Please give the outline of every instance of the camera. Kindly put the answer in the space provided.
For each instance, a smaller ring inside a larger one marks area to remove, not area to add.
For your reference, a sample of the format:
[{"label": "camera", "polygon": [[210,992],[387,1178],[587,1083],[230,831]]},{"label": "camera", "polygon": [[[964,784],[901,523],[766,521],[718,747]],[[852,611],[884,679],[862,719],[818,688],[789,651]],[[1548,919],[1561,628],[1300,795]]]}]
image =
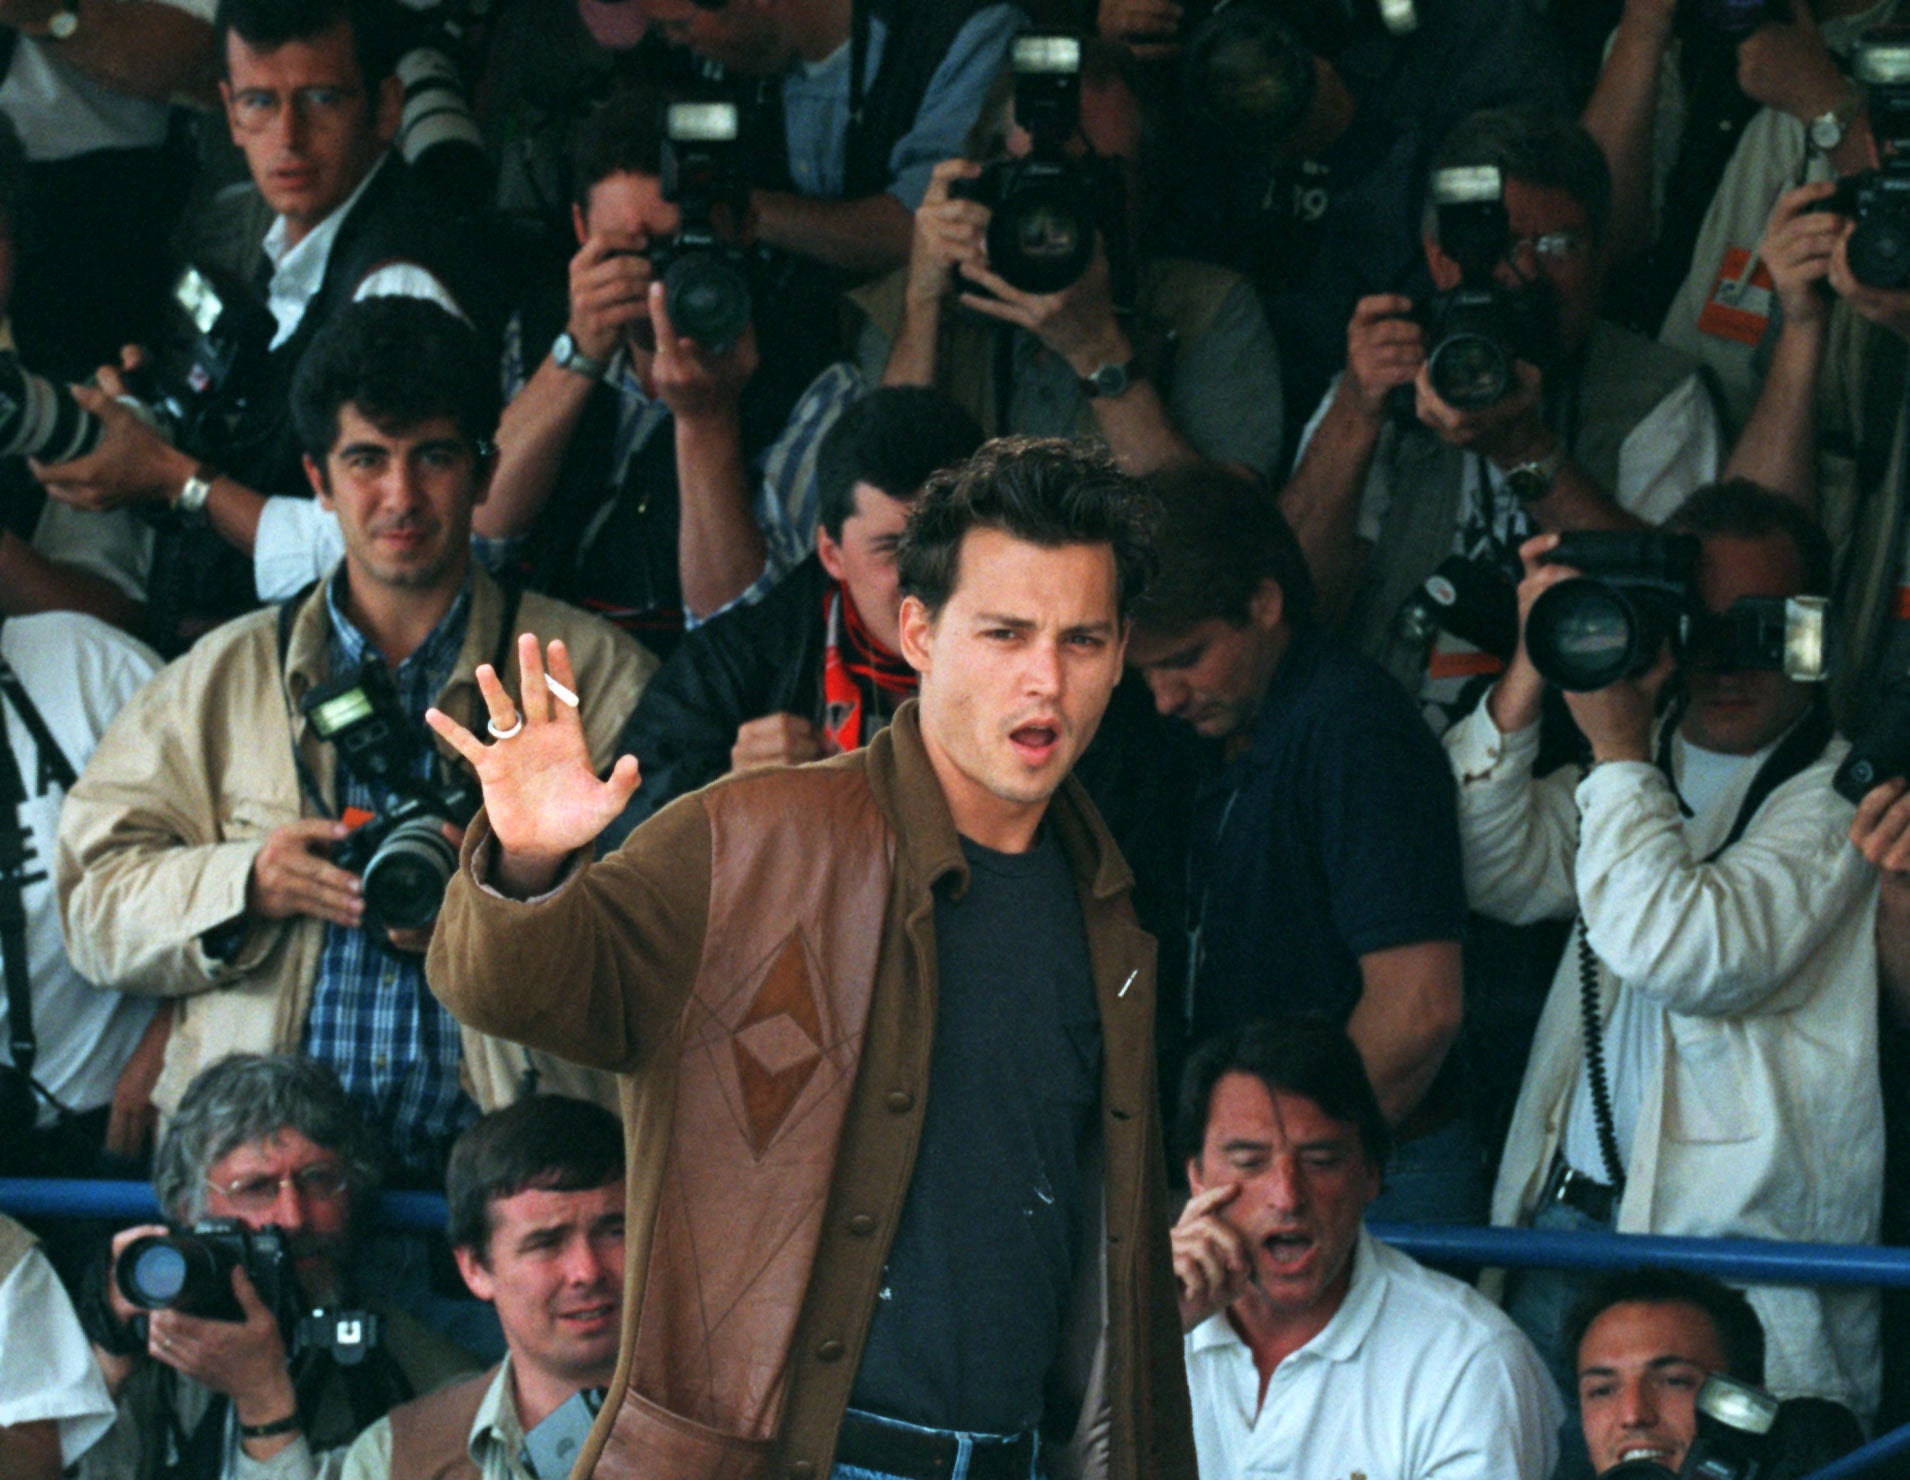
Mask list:
[{"label": "camera", "polygon": [[232,1219],[207,1219],[185,1231],[141,1237],[128,1244],[115,1264],[112,1278],[124,1299],[142,1310],[172,1310],[210,1320],[242,1322],[245,1318],[231,1287],[230,1270],[242,1267],[266,1307],[273,1311],[283,1331],[295,1330],[301,1307],[292,1260],[283,1234],[274,1226],[255,1231]]},{"label": "camera", "polygon": [[1511,236],[1500,169],[1489,165],[1449,167],[1435,171],[1430,184],[1441,248],[1459,266],[1462,278],[1456,287],[1433,295],[1424,316],[1428,349],[1427,370],[1433,389],[1448,405],[1463,411],[1485,408],[1504,398],[1517,386],[1515,360],[1542,361],[1551,338],[1550,299],[1539,282],[1509,290],[1497,281],[1495,271],[1511,252]]},{"label": "camera", "polygon": [[1867,792],[1890,778],[1910,775],[1910,675],[1900,675],[1886,684],[1868,715],[1865,724],[1833,777],[1834,789],[1852,803],[1859,803]]},{"label": "camera", "polygon": [[328,1351],[342,1366],[359,1363],[382,1338],[381,1317],[362,1310],[307,1309],[297,1283],[294,1261],[282,1231],[273,1225],[255,1230],[233,1219],[205,1219],[185,1230],[145,1236],[129,1242],[115,1263],[111,1276],[122,1297],[143,1311],[172,1310],[203,1319],[241,1324],[245,1316],[231,1287],[231,1270],[241,1267],[281,1330],[289,1356],[313,1349]]},{"label": "camera", "polygon": [[1544,590],[1530,609],[1525,632],[1527,651],[1539,673],[1562,690],[1587,693],[1650,669],[1667,640],[1680,652],[1697,604],[1696,571],[1702,544],[1696,535],[1652,532],[1583,531],[1564,534],[1545,562],[1572,566],[1583,574]]},{"label": "camera", "polygon": [[277,324],[267,305],[236,275],[203,266],[187,265],[175,279],[165,305],[163,325],[152,363],[129,378],[131,388],[161,432],[174,444],[208,461],[223,458],[231,449],[252,388],[271,383],[264,371]]},{"label": "camera", "polygon": [[418,11],[411,43],[402,51],[394,67],[403,88],[401,118],[395,142],[402,159],[421,182],[455,202],[478,208],[489,200],[495,173],[478,123],[470,107],[461,61],[474,7],[462,0],[434,0],[430,8]]},{"label": "camera", "polygon": [[1870,125],[1882,162],[1878,168],[1841,179],[1834,194],[1812,208],[1853,218],[1855,223],[1846,247],[1851,273],[1861,283],[1883,289],[1900,289],[1910,282],[1910,27],[1883,27],[1868,32],[1857,42],[1852,61],[1853,75],[1866,91]]},{"label": "camera", "polygon": [[1563,534],[1545,563],[1571,566],[1583,574],[1546,589],[1533,604],[1526,623],[1526,649],[1539,673],[1559,689],[1587,693],[1650,669],[1667,641],[1682,663],[1709,671],[1781,671],[1792,680],[1817,681],[1828,673],[1828,604],[1820,597],[1743,597],[1722,614],[1707,613],[1698,596],[1696,573],[1702,547],[1700,537],[1684,532],[1579,531]]},{"label": "camera", "polygon": [[1447,559],[1403,602],[1394,620],[1398,637],[1418,649],[1429,650],[1441,631],[1447,632],[1483,652],[1509,662],[1518,642],[1517,587],[1499,570],[1485,561],[1455,554]]},{"label": "camera", "polygon": [[674,330],[713,350],[726,349],[740,338],[752,319],[752,295],[745,250],[718,237],[712,223],[717,207],[727,206],[733,225],[740,225],[748,206],[749,187],[742,163],[739,108],[733,101],[674,102],[666,105],[661,184],[663,197],[680,208],[680,225],[674,236],[651,247],[650,256],[656,274],[664,284],[667,313]]},{"label": "camera", "polygon": [[91,452],[98,444],[104,428],[99,418],[76,402],[67,387],[28,371],[12,352],[0,352],[0,456],[29,457],[51,463],[65,462]]},{"label": "camera", "polygon": [[1031,135],[1032,147],[1027,156],[992,161],[978,178],[950,181],[950,197],[980,201],[992,211],[985,236],[989,268],[1014,288],[1033,295],[1059,292],[1079,280],[1093,258],[1098,231],[1119,216],[1124,187],[1117,168],[1092,154],[1073,160],[1066,150],[1078,131],[1081,42],[1070,35],[1030,34],[1016,38],[1012,51],[1015,121]]},{"label": "camera", "polygon": [[1778,1399],[1752,1386],[1715,1373],[1706,1377],[1695,1398],[1696,1434],[1675,1477],[1668,1468],[1648,1460],[1628,1460],[1604,1472],[1599,1480],[1771,1480],[1778,1472],[1781,1445],[1774,1434],[1782,1407]]},{"label": "camera", "polygon": [[386,930],[424,927],[436,919],[446,888],[457,867],[457,852],[442,833],[446,823],[464,827],[476,812],[480,798],[476,786],[463,777],[443,785],[425,773],[436,770],[435,753],[400,708],[392,678],[381,660],[373,655],[356,672],[315,687],[301,701],[301,710],[318,735],[336,748],[340,762],[363,781],[385,793],[384,811],[359,825],[332,850],[333,862],[359,875],[368,919]]}]

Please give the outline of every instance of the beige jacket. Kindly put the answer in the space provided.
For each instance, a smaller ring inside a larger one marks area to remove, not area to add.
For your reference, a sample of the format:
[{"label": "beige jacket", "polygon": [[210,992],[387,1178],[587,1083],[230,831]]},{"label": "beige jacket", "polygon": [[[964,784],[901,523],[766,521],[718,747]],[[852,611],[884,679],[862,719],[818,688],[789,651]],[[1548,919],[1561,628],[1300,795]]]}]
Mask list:
[{"label": "beige jacket", "polygon": [[[322,588],[307,597],[294,622],[281,679],[276,608],[256,612],[217,629],[155,677],[120,711],[64,804],[56,866],[57,890],[70,954],[81,973],[105,988],[179,999],[155,1103],[169,1114],[198,1071],[229,1053],[295,1050],[309,1009],[325,932],[320,920],[255,921],[231,960],[214,960],[203,950],[201,935],[244,914],[252,862],[269,832],[313,812],[300,787],[293,759],[294,744],[328,796],[333,787],[333,754],[298,714],[299,698],[327,676],[328,622]],[[592,760],[608,768],[620,730],[657,662],[636,641],[592,615],[533,593],[522,595],[516,629],[566,640],[579,681]],[[504,593],[476,568],[469,628],[439,708],[468,722],[478,699],[473,670],[496,654]],[[513,1100],[526,1051],[467,1030],[463,1035],[467,1088],[485,1110]],[[614,1079],[533,1053],[543,1089],[581,1094],[614,1107]],[[514,650],[502,676],[513,693],[518,682]]]}]

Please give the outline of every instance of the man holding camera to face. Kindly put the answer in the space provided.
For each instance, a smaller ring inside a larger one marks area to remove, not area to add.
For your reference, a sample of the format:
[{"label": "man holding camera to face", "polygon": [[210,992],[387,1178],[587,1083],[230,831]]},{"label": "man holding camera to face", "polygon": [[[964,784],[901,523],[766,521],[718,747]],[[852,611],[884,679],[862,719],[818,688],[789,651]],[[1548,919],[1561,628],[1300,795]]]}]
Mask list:
[{"label": "man holding camera to face", "polygon": [[1016,433],[1099,438],[1127,472],[1139,474],[1202,456],[1270,476],[1281,459],[1283,435],[1279,364],[1270,329],[1250,284],[1225,268],[1153,255],[1140,227],[1147,216],[1144,140],[1149,128],[1127,56],[1116,47],[1057,35],[1025,35],[1015,42],[1011,69],[997,83],[970,137],[968,156],[938,163],[917,216],[908,267],[851,297],[866,319],[857,353],[866,373],[892,385],[934,386],[951,394],[993,435]]},{"label": "man holding camera to face", "polygon": [[[336,511],[347,547],[341,564],[310,594],[223,627],[162,673],[120,715],[67,797],[57,871],[64,921],[81,969],[103,986],[174,999],[175,1026],[154,1100],[166,1111],[210,1056],[235,1050],[303,1051],[336,1071],[352,1098],[385,1128],[404,1178],[435,1182],[451,1139],[476,1115],[460,1080],[467,1073],[481,1105],[499,1104],[559,1066],[465,1036],[424,989],[422,960],[457,840],[477,801],[461,766],[430,743],[421,715],[432,704],[471,714],[478,664],[507,669],[519,623],[566,633],[585,675],[580,711],[597,763],[604,763],[654,661],[630,639],[589,616],[529,592],[514,600],[472,561],[469,521],[486,491],[498,396],[494,364],[469,326],[418,298],[382,297],[349,306],[312,342],[293,393],[309,478],[320,503]],[[604,1094],[604,1082],[571,1077],[578,1093]]]},{"label": "man holding camera to face", "polygon": [[1309,557],[1328,616],[1420,698],[1436,731],[1470,708],[1480,677],[1498,671],[1508,653],[1455,619],[1434,634],[1402,619],[1403,610],[1443,561],[1456,560],[1511,612],[1504,586],[1516,579],[1519,542],[1542,530],[1617,527],[1661,518],[1716,469],[1720,436],[1715,412],[1691,361],[1595,317],[1602,285],[1602,243],[1610,196],[1609,171],[1589,137],[1571,123],[1531,109],[1475,113],[1450,135],[1435,155],[1425,249],[1439,293],[1426,303],[1391,294],[1362,299],[1347,330],[1347,369],[1316,412],[1280,503]]},{"label": "man holding camera to face", "polygon": [[635,89],[614,96],[585,125],[576,144],[573,222],[580,249],[571,260],[562,332],[526,312],[508,335],[507,373],[516,385],[499,429],[499,465],[492,498],[475,518],[476,532],[525,557],[533,586],[600,611],[665,656],[685,626],[764,592],[811,548],[815,518],[810,471],[817,437],[860,384],[844,369],[821,371],[827,348],[790,330],[799,306],[763,292],[747,247],[752,229],[734,103],[671,103],[653,90]]},{"label": "man holding camera to face", "polygon": [[357,1308],[346,1267],[357,1217],[378,1179],[378,1148],[333,1075],[305,1057],[234,1055],[211,1065],[188,1086],[155,1159],[154,1192],[170,1226],[143,1225],[115,1235],[110,1254],[89,1275],[81,1315],[118,1412],[113,1427],[81,1466],[84,1480],[218,1480],[309,1480],[328,1451],[340,1447],[393,1404],[437,1385],[470,1365],[462,1353],[395,1312]]},{"label": "man holding camera to face", "polygon": [[[1878,1235],[1883,1145],[1878,1081],[1874,878],[1845,835],[1852,813],[1830,788],[1845,743],[1834,737],[1823,696],[1785,673],[1785,646],[1806,632],[1801,595],[1826,589],[1829,560],[1823,533],[1788,500],[1740,481],[1702,489],[1668,526],[1697,543],[1652,536],[1615,558],[1591,536],[1541,536],[1523,546],[1522,645],[1485,703],[1445,740],[1458,785],[1466,880],[1475,908],[1511,923],[1579,916],[1543,1012],[1494,1193],[1493,1221],[1555,1228],[1867,1243]],[[1772,1388],[1874,1410],[1878,1383],[1875,1295],[1762,1286],[1749,1292],[1769,1335]],[[1512,1289],[1511,1310],[1571,1390],[1560,1327],[1581,1283],[1565,1273],[1527,1272]],[[1550,676],[1591,747],[1590,765],[1534,778],[1540,703]],[[1572,562],[1600,567],[1597,582],[1572,581]],[[1657,700],[1676,695],[1662,720]]]}]

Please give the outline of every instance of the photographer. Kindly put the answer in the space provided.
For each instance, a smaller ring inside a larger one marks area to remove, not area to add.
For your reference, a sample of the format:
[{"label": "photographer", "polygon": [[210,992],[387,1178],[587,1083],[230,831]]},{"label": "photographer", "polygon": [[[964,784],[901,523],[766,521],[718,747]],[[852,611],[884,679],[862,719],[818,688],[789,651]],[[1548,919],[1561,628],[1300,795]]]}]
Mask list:
[{"label": "photographer", "polygon": [[622,1126],[601,1106],[556,1096],[537,1096],[489,1114],[465,1132],[452,1151],[446,1182],[452,1248],[471,1293],[495,1306],[509,1352],[499,1367],[400,1406],[357,1438],[346,1457],[339,1480],[408,1480],[470,1472],[504,1480],[563,1480],[616,1369],[624,1282],[625,1164]]},{"label": "photographer", "polygon": [[[1845,836],[1851,813],[1829,784],[1847,745],[1834,737],[1821,694],[1713,635],[1684,650],[1640,654],[1648,669],[1564,699],[1591,746],[1591,765],[1533,778],[1543,680],[1524,641],[1484,705],[1446,736],[1458,787],[1467,889],[1476,909],[1512,923],[1579,916],[1542,1014],[1493,1197],[1496,1224],[1859,1243],[1876,1239],[1883,1152],[1875,1001],[1874,879]],[[1820,530],[1788,500],[1746,483],[1701,489],[1668,526],[1699,537],[1693,602],[1714,619],[1743,598],[1787,598],[1827,588],[1829,547]],[[1878,1399],[1877,1303],[1870,1291],[1759,1287],[1749,1293],[1769,1336],[1772,1389],[1829,1398],[1868,1414]],[[1572,1376],[1561,1323],[1585,1281],[1567,1272],[1527,1271],[1512,1286],[1510,1308],[1569,1390]],[[1523,613],[1575,572],[1543,561],[1559,537],[1546,535],[1524,545]],[[1669,690],[1677,697],[1661,720],[1657,700]]]},{"label": "photographer", "polygon": [[763,140],[759,166],[765,173],[750,201],[765,243],[861,278],[894,268],[907,258],[910,213],[921,203],[931,164],[949,154],[970,124],[1023,16],[1014,5],[994,0],[777,0],[643,0],[644,13],[666,38],[738,77],[761,80],[773,133]]},{"label": "photographer", "polygon": [[[1148,123],[1130,78],[1131,64],[1119,49],[1090,42],[1080,46],[1077,79],[1051,91],[1054,73],[1003,74],[971,134],[968,156],[938,163],[919,210],[908,268],[851,296],[867,320],[857,353],[865,372],[886,384],[933,386],[951,393],[992,434],[1098,436],[1126,471],[1139,474],[1200,456],[1269,475],[1281,460],[1282,436],[1280,368],[1270,331],[1250,285],[1226,269],[1153,255],[1139,230],[1148,213]],[[960,189],[1001,172],[1000,160],[1027,160],[1039,151],[1066,157],[1100,218],[1074,223],[1093,243],[1080,276],[1056,291],[1024,291],[1005,280],[1011,266],[990,260],[986,236],[994,208]]]},{"label": "photographer", "polygon": [[383,293],[422,297],[484,325],[491,302],[480,234],[425,192],[388,148],[401,118],[402,87],[393,70],[391,19],[381,0],[223,0],[217,19],[225,69],[220,88],[233,143],[242,153],[272,225],[225,268],[222,291],[246,302],[258,327],[245,333],[246,382],[219,387],[220,405],[243,405],[235,427],[217,434],[217,447],[173,446],[116,399],[143,352],[98,372],[98,387],[79,387],[74,394],[107,424],[102,445],[83,458],[34,470],[54,496],[88,510],[137,506],[174,515],[155,561],[151,620],[155,646],[174,654],[208,625],[254,606],[254,577],[240,553],[267,560],[276,542],[298,547],[310,541],[309,500],[273,498],[302,490],[299,443],[289,410],[291,381],[315,334],[350,302]]},{"label": "photographer", "polygon": [[[233,1220],[238,1229],[220,1235],[224,1246],[247,1251],[212,1277],[228,1287],[243,1320],[193,1314],[179,1308],[139,1308],[128,1297],[127,1248],[140,1239],[172,1232],[161,1224],[129,1228],[113,1237],[110,1259],[93,1271],[83,1316],[118,1413],[112,1430],[83,1462],[81,1480],[154,1480],[178,1474],[196,1480],[304,1480],[318,1473],[326,1451],[342,1446],[394,1403],[433,1387],[470,1365],[464,1355],[395,1312],[374,1310],[378,1339],[365,1349],[340,1352],[302,1338],[287,1316],[352,1304],[348,1268],[356,1217],[378,1181],[379,1150],[331,1073],[302,1056],[233,1055],[210,1065],[187,1089],[161,1142],[152,1180],[159,1205],[177,1230],[211,1219]],[[266,1299],[288,1278],[297,1288],[276,1309]],[[283,1240],[283,1252],[247,1236],[269,1228]]]},{"label": "photographer", "polygon": [[[1520,105],[1560,112],[1568,105],[1561,56],[1541,7],[1517,0],[1230,0],[1164,4],[1157,0],[1101,0],[1096,8],[1099,34],[1159,59],[1143,76],[1170,99],[1172,173],[1163,183],[1168,250],[1235,268],[1257,287],[1281,351],[1291,437],[1344,360],[1344,326],[1361,296],[1423,290],[1424,270],[1417,247],[1427,162],[1433,148],[1461,119],[1482,108]],[[1171,60],[1152,48],[1171,35]]]},{"label": "photographer", "polygon": [[1786,0],[1788,20],[1766,23],[1737,47],[1743,93],[1761,105],[1747,121],[1712,191],[1704,189],[1695,239],[1658,333],[1661,341],[1701,360],[1713,371],[1732,424],[1742,424],[1756,397],[1763,374],[1766,337],[1774,330],[1774,283],[1758,248],[1777,197],[1797,185],[1855,171],[1871,161],[1865,90],[1850,77],[1850,56],[1862,32],[1891,20],[1900,8],[1896,0]]},{"label": "photographer", "polygon": [[[1435,730],[1442,731],[1476,698],[1478,676],[1496,672],[1504,659],[1444,629],[1431,641],[1400,622],[1402,608],[1443,561],[1456,555],[1497,585],[1516,579],[1518,544],[1541,530],[1620,527],[1660,519],[1715,471],[1720,446],[1716,414],[1694,362],[1597,318],[1610,183],[1604,160],[1581,128],[1530,109],[1477,113],[1460,125],[1434,155],[1435,186],[1491,166],[1498,171],[1502,214],[1490,252],[1488,285],[1454,255],[1470,255],[1458,237],[1482,236],[1491,202],[1456,200],[1428,211],[1425,252],[1441,296],[1430,304],[1391,294],[1362,299],[1347,329],[1347,369],[1313,416],[1296,468],[1279,500],[1316,574],[1324,612],[1420,699]],[[1445,347],[1436,329],[1442,304],[1487,285],[1498,295],[1497,354],[1512,370],[1499,398],[1462,411],[1441,394],[1433,371]],[[1412,415],[1394,412],[1404,396]]]},{"label": "photographer", "polygon": [[[826,371],[803,394],[812,347],[786,336],[787,306],[756,301],[751,325],[730,345],[702,345],[670,323],[656,259],[684,224],[683,210],[662,193],[666,147],[665,99],[639,88],[614,96],[584,127],[575,149],[573,222],[580,248],[571,262],[564,328],[533,370],[524,351],[539,340],[525,315],[508,335],[507,371],[513,390],[499,429],[499,463],[491,497],[475,516],[475,531],[526,561],[532,586],[605,614],[665,656],[684,627],[737,602],[754,600],[809,551],[815,522],[811,470],[816,437],[860,385],[843,371]],[[746,236],[749,226],[719,207],[709,225],[727,243]]]},{"label": "photographer", "polygon": [[[485,495],[498,395],[494,363],[472,330],[436,306],[411,297],[379,297],[344,308],[305,353],[293,398],[314,494],[339,517],[347,551],[337,570],[305,597],[224,626],[159,675],[119,717],[66,800],[57,871],[63,917],[78,965],[102,986],[174,999],[175,1026],[155,1098],[166,1111],[212,1054],[302,1050],[337,1072],[351,1098],[387,1132],[400,1173],[415,1184],[436,1180],[451,1139],[476,1113],[460,1082],[467,1073],[481,1107],[506,1102],[540,1076],[602,1095],[608,1082],[466,1035],[424,989],[422,961],[444,875],[472,802],[464,769],[429,742],[421,718],[430,704],[469,715],[480,663],[513,672],[519,628],[563,635],[583,675],[581,717],[601,765],[654,662],[631,640],[595,618],[530,593],[515,601],[471,561],[470,516]],[[368,862],[335,858],[360,819],[382,843]],[[342,767],[332,711],[366,712]],[[381,856],[400,866],[386,895],[369,880]],[[416,806],[403,834],[384,832],[401,806]]]}]

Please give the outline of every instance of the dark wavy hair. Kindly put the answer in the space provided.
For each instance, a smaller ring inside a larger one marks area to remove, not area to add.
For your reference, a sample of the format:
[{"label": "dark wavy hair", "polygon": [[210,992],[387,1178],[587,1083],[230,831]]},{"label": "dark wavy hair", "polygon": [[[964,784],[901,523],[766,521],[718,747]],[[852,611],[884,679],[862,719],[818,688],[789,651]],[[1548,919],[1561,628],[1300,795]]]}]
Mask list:
[{"label": "dark wavy hair", "polygon": [[500,414],[501,391],[494,358],[486,354],[474,328],[433,301],[387,294],[351,303],[319,331],[300,360],[291,391],[291,408],[302,448],[322,470],[339,434],[339,412],[348,404],[385,432],[398,432],[439,416],[450,417],[475,453],[487,456]]},{"label": "dark wavy hair", "polygon": [[1319,1014],[1294,1014],[1257,1021],[1208,1039],[1189,1058],[1181,1079],[1176,1131],[1181,1164],[1198,1159],[1203,1149],[1213,1092],[1220,1079],[1230,1073],[1248,1074],[1269,1088],[1311,1099],[1328,1117],[1355,1126],[1366,1162],[1375,1170],[1383,1169],[1392,1147],[1391,1134],[1358,1051],[1340,1023]]},{"label": "dark wavy hair", "polygon": [[1650,1305],[1684,1304],[1698,1309],[1710,1322],[1726,1358],[1726,1376],[1759,1386],[1765,1381],[1766,1336],[1758,1316],[1743,1293],[1707,1275],[1674,1268],[1642,1268],[1606,1273],[1573,1309],[1566,1321],[1564,1350],[1576,1365],[1578,1352],[1592,1324],[1611,1306],[1630,1303]]},{"label": "dark wavy hair", "polygon": [[493,1204],[530,1189],[564,1192],[596,1189],[625,1177],[625,1155],[622,1128],[616,1117],[597,1104],[569,1097],[546,1095],[528,1098],[485,1115],[460,1135],[450,1154],[446,1176],[449,1243],[468,1249],[488,1266]]},{"label": "dark wavy hair", "polygon": [[989,441],[971,459],[935,474],[911,514],[897,554],[900,589],[937,615],[956,589],[962,541],[971,529],[990,528],[1041,547],[1108,544],[1115,560],[1119,611],[1124,617],[1153,572],[1154,500],[1140,481],[1120,471],[1104,450],[1059,438],[1015,436]]}]

